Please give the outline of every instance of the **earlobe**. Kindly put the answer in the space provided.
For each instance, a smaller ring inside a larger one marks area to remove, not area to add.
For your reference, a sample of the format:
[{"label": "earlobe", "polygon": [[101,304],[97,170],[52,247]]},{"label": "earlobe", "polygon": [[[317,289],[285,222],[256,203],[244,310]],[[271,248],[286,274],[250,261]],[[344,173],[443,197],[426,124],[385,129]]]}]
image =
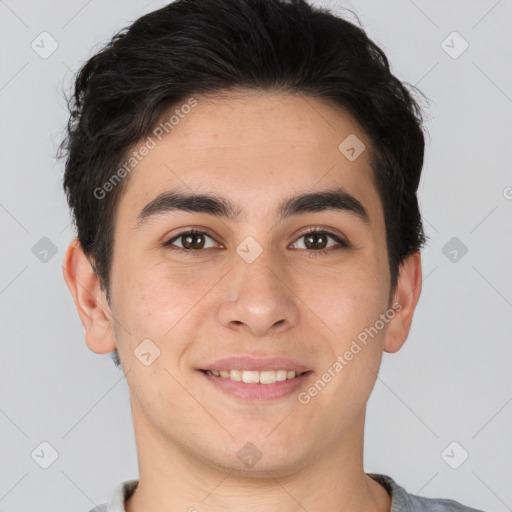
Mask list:
[{"label": "earlobe", "polygon": [[412,322],[414,312],[421,293],[422,281],[421,255],[419,251],[415,251],[402,262],[393,301],[391,305],[395,310],[395,316],[390,322],[388,326],[384,348],[385,352],[394,353],[398,351],[404,344],[408,336]]},{"label": "earlobe", "polygon": [[106,292],[101,290],[100,281],[94,271],[77,238],[73,238],[66,251],[62,266],[63,276],[72,296],[81,321],[84,327],[87,346],[95,353],[108,353],[114,350],[116,346],[111,319],[111,312],[106,299]]}]

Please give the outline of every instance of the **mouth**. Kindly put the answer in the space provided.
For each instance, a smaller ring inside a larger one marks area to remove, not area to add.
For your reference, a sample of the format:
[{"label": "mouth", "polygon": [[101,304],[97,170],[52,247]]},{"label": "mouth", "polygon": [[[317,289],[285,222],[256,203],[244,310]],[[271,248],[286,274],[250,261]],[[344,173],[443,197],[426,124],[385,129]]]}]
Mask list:
[{"label": "mouth", "polygon": [[222,379],[228,379],[237,382],[242,382],[248,384],[260,384],[267,385],[297,378],[309,372],[308,371],[298,372],[291,370],[282,369],[276,370],[264,370],[260,371],[254,370],[242,370],[232,369],[230,370],[200,370],[203,372],[213,377],[218,377]]},{"label": "mouth", "polygon": [[257,403],[270,402],[288,397],[298,391],[298,389],[304,386],[306,381],[313,372],[311,370],[300,372],[282,369],[276,370],[229,370],[199,370],[209,384],[217,391],[248,403]]}]

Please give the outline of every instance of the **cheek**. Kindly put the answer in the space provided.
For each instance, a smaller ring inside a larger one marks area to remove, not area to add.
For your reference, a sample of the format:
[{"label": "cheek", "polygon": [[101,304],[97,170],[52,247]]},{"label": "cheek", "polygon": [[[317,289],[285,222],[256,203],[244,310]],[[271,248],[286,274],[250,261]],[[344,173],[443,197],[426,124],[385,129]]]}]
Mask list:
[{"label": "cheek", "polygon": [[[323,338],[323,344],[318,347],[321,358],[321,365],[316,379],[300,398],[300,403],[314,403],[317,409],[333,410],[332,406],[339,405],[344,414],[334,414],[327,420],[334,431],[342,431],[348,418],[355,418],[363,408],[373,388],[381,361],[387,323],[381,321],[381,315],[385,314],[387,306],[387,288],[382,281],[376,281],[367,274],[358,276],[354,274],[333,279],[326,284],[323,303],[321,293],[317,298],[321,301],[315,303],[315,309],[323,322],[317,322],[328,335]],[[324,299],[329,294],[330,300]]]},{"label": "cheek", "polygon": [[161,264],[142,268],[136,268],[118,275],[117,303],[121,304],[120,310],[125,322],[131,326],[134,334],[146,336],[152,335],[161,339],[191,308],[201,298],[204,279],[199,280],[192,270],[172,271],[169,265]]},{"label": "cheek", "polygon": [[319,269],[314,272],[309,272],[301,278],[301,283],[297,294],[305,304],[304,312],[311,311],[325,334],[336,348],[340,350],[356,336],[362,330],[374,324],[380,314],[385,312],[387,305],[388,288],[387,273],[362,253],[356,263],[354,258],[349,265],[341,265],[337,268]]},{"label": "cheek", "polygon": [[164,366],[170,369],[180,364],[181,354],[186,351],[187,345],[190,341],[190,327],[197,328],[201,319],[197,317],[197,312],[200,308],[200,302],[218,279],[214,273],[199,275],[192,265],[187,268],[172,269],[168,263],[153,265],[118,273],[114,295],[115,315],[114,328],[120,354],[127,356],[122,360],[125,367],[134,363],[136,368],[139,364],[132,355],[142,341],[148,339],[152,340],[160,352],[154,366]]},{"label": "cheek", "polygon": [[154,268],[146,271],[119,276],[123,284],[117,287],[116,318],[119,322],[114,322],[115,335],[121,360],[130,388],[140,407],[144,404],[161,403],[169,403],[173,401],[172,397],[182,396],[182,388],[171,376],[178,376],[182,355],[186,351],[189,340],[183,333],[191,308],[201,295],[197,287],[190,287],[185,279],[179,279],[175,276],[166,275],[158,269]]}]

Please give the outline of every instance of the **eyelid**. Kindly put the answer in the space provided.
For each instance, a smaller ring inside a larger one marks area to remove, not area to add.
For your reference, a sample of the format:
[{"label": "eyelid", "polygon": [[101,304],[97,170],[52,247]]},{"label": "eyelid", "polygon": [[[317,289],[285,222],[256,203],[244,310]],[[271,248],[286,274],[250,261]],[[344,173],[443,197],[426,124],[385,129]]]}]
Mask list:
[{"label": "eyelid", "polygon": [[[171,245],[171,242],[177,239],[181,236],[188,234],[202,234],[206,235],[212,239],[212,240],[223,248],[223,245],[217,241],[215,236],[206,228],[202,227],[189,227],[184,228],[177,233],[172,235],[171,237],[166,239],[162,244],[164,247]],[[192,252],[190,249],[186,252]],[[180,250],[179,246],[176,250]]]},{"label": "eyelid", "polygon": [[294,238],[296,239],[311,233],[324,233],[336,239],[341,243],[348,245],[348,242],[343,235],[339,233],[331,228],[324,226],[314,226],[310,227],[303,231],[297,236]]}]

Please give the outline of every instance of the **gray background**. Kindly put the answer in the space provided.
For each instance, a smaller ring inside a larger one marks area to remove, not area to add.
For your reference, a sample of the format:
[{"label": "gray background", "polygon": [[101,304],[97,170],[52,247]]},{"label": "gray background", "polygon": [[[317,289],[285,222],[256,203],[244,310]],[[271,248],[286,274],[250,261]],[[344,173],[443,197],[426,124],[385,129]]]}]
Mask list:
[{"label": "gray background", "polygon": [[[421,88],[430,100],[427,145],[426,161],[419,194],[429,244],[423,253],[424,279],[423,290],[407,345],[396,355],[386,355],[368,410],[365,459],[366,471],[388,473],[410,492],[432,497],[451,497],[475,507],[498,512],[512,510],[512,371],[512,273],[511,269],[512,169],[510,154],[512,127],[512,1],[363,0],[351,2],[321,2],[337,11],[340,4],[356,10],[366,31],[387,53],[396,76]],[[0,511],[85,511],[107,500],[119,481],[139,477],[126,383],[108,356],[93,354],[85,345],[82,326],[61,274],[62,257],[74,233],[61,185],[62,167],[53,157],[68,117],[61,89],[68,89],[74,71],[120,28],[166,2],[77,0],[55,1],[0,0],[1,66],[0,70],[1,154],[0,218],[3,249],[0,253],[0,317],[1,332],[0,383]],[[53,54],[44,60],[30,46],[46,30],[60,45]],[[461,39],[445,39],[456,30],[470,45],[457,59],[446,53],[461,50]],[[48,470],[38,464],[50,461],[50,450],[39,445],[46,440],[59,454]],[[43,236],[52,241],[56,254],[40,252]],[[459,464],[464,449],[470,456],[457,470],[449,466]],[[469,249],[465,255],[454,245],[462,243]],[[455,440],[458,444],[453,451],[444,449]]]}]

